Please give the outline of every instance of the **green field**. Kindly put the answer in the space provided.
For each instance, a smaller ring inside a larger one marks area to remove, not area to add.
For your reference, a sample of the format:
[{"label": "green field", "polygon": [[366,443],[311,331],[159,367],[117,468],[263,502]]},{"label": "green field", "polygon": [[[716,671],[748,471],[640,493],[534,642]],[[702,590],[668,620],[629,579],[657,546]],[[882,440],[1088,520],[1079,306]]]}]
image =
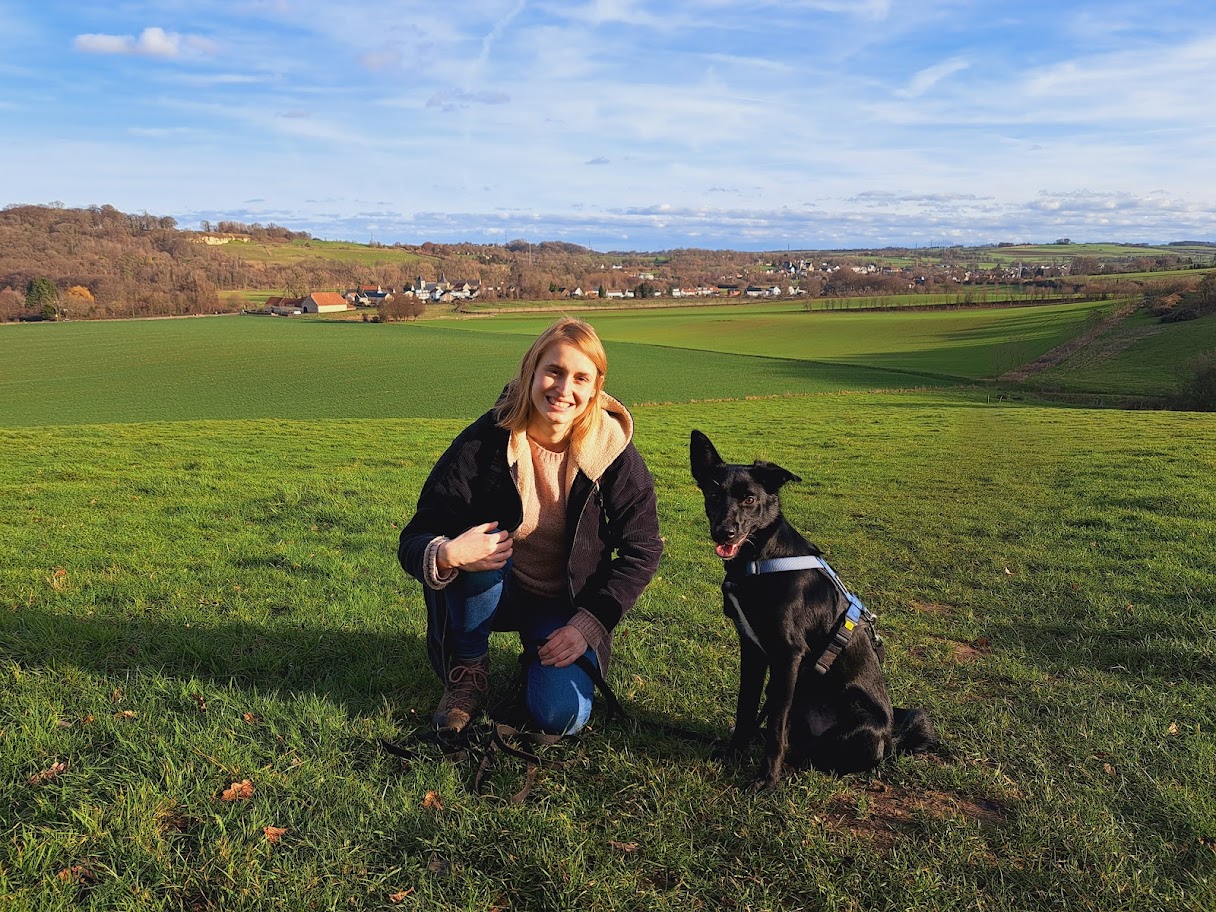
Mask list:
[{"label": "green field", "polygon": [[1158,396],[1166,397],[1174,393],[1191,372],[1197,359],[1207,353],[1216,352],[1216,315],[1208,315],[1194,321],[1164,324],[1144,312],[1133,315],[1093,345],[1062,364],[1038,375],[1034,381],[1040,388],[1071,393]]},{"label": "green field", "polygon": [[[1077,333],[1086,323],[1112,308],[1110,302],[972,310],[862,313],[839,312],[807,313],[796,304],[782,303],[727,306],[694,310],[657,310],[595,314],[594,323],[605,340],[710,352],[728,352],[797,361],[870,368],[966,381],[991,377],[1035,359]],[[459,324],[462,329],[535,334],[552,319],[548,314],[501,317],[487,323],[470,321]]]},{"label": "green field", "polygon": [[[1216,908],[1216,617],[1210,544],[1216,534],[1216,421],[1210,414],[1082,409],[1003,399],[969,387],[984,361],[1021,346],[1048,347],[1092,318],[1076,307],[979,312],[976,322],[886,322],[911,315],[773,313],[686,315],[595,315],[612,357],[608,388],[634,404],[638,443],[656,478],[666,548],[659,574],[621,628],[611,679],[631,718],[594,724],[593,735],[555,752],[573,763],[542,774],[524,806],[470,793],[471,769],[428,758],[405,769],[375,748],[423,725],[440,691],[424,661],[422,595],[395,564],[396,537],[436,456],[468,418],[489,404],[543,316],[386,326],[243,318],[0,327],[0,761],[0,910],[590,909],[1199,910]],[[736,636],[721,612],[720,571],[687,466],[688,431],[704,429],[729,460],[773,459],[805,479],[782,492],[786,510],[883,620],[889,684],[897,704],[925,706],[944,737],[939,755],[896,759],[871,776],[796,775],[771,794],[746,791],[750,773],[711,761],[707,747],[655,731],[659,723],[724,735],[733,712]],[[1108,358],[1124,388],[1142,390],[1154,382],[1153,333]],[[492,652],[500,685],[513,673],[514,643],[503,636]],[[1170,345],[1202,348],[1210,330],[1195,320]],[[497,796],[519,786],[518,770],[507,767],[490,780]],[[248,778],[248,800],[223,801],[224,790]],[[781,357],[752,354],[768,340]]]},{"label": "green field", "polygon": [[236,256],[248,262],[288,265],[311,260],[320,260],[370,267],[380,265],[420,262],[428,258],[412,252],[392,247],[378,247],[351,242],[314,239],[299,239],[284,243],[230,243],[212,248],[225,256]]}]

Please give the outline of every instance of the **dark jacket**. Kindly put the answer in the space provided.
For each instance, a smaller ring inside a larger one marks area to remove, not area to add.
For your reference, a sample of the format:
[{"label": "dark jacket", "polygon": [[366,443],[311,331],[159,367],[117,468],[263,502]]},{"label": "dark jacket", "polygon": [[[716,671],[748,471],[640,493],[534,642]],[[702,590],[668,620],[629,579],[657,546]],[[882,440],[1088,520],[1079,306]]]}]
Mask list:
[{"label": "dark jacket", "polygon": [[[573,477],[567,498],[566,532],[568,596],[571,614],[586,610],[607,633],[595,650],[601,669],[606,673],[611,652],[612,632],[657,571],[661,552],[653,478],[631,440],[633,422],[623,406],[605,395],[606,408],[626,427],[619,452],[604,454],[600,464],[588,459],[590,477],[581,464]],[[416,513],[401,532],[398,556],[403,568],[422,583],[428,607],[428,645],[432,664],[440,676],[445,677],[448,658],[443,649],[446,612],[442,591],[426,586],[423,565],[426,548],[437,535],[453,538],[474,525],[497,521],[501,529],[514,530],[522,521],[524,508],[509,464],[510,432],[497,426],[491,410],[465,429],[452,443],[434,466],[420,493]]]}]

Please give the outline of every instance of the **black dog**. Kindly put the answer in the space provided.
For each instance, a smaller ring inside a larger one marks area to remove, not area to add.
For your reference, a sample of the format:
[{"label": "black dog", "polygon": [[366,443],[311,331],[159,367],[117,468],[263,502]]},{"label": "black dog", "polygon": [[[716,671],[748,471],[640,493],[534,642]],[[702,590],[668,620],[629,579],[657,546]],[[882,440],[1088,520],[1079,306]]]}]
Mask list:
[{"label": "black dog", "polygon": [[819,556],[822,552],[794,529],[782,514],[778,493],[785,483],[802,479],[774,463],[726,464],[705,435],[695,429],[690,436],[691,472],[703,495],[715,552],[725,561],[724,608],[738,629],[741,654],[736,726],[727,751],[740,757],[759,733],[761,692],[767,670],[766,712],[768,720],[766,758],[755,788],[772,787],[780,781],[784,766],[811,766],[828,772],[845,773],[871,769],[893,752],[921,752],[931,747],[936,739],[931,723],[922,711],[893,709],[880,666],[882,644],[874,628],[874,618],[847,589]]}]

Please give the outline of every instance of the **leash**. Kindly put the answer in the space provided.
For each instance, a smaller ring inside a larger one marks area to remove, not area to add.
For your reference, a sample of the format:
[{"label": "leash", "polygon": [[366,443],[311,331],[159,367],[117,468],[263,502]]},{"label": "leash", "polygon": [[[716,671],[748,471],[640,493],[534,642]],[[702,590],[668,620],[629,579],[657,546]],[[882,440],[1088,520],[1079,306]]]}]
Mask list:
[{"label": "leash", "polygon": [[[517,703],[518,692],[501,700],[488,711],[486,721],[471,723],[458,733],[432,728],[410,733],[407,745],[381,737],[377,743],[385,753],[399,760],[407,770],[412,761],[426,759],[426,748],[438,748],[446,760],[456,763],[472,762],[477,764],[472,783],[474,794],[485,797],[488,777],[503,756],[524,762],[524,785],[507,799],[509,803],[519,804],[526,800],[541,769],[566,769],[579,758],[555,759],[541,756],[541,750],[567,741],[580,739],[581,734],[570,735],[550,734],[527,729],[527,721],[515,723],[527,713]],[[631,720],[597,666],[584,655],[574,661],[588,676],[603,699],[607,713],[604,722],[617,718],[623,721]],[[651,720],[642,725],[640,720],[632,720],[636,727],[703,744],[714,744],[718,739],[710,734]],[[519,658],[522,676],[531,662],[538,661],[536,645],[529,644]]]},{"label": "leash", "polygon": [[[863,605],[859,597],[845,586],[829,563],[821,557],[813,555],[794,556],[744,562],[742,566],[744,576],[800,570],[818,570],[824,573],[847,603],[847,608],[834,623],[828,644],[816,660],[815,669],[821,675],[826,674],[850,641],[857,627],[864,624],[881,662],[885,652],[882,636],[877,632],[877,616]],[[738,584],[728,578],[723,584],[722,589],[734,612],[732,618],[740,632],[764,652],[758,638],[748,622],[737,597]]]}]

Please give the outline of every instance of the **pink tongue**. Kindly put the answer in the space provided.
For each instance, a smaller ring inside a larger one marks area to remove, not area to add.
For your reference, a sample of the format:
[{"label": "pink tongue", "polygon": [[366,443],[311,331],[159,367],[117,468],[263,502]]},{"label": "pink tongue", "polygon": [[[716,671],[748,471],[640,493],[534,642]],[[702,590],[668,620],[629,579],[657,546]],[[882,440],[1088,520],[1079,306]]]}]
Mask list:
[{"label": "pink tongue", "polygon": [[740,547],[738,544],[725,544],[716,546],[716,552],[719,557],[725,560],[733,558],[738,552]]}]

